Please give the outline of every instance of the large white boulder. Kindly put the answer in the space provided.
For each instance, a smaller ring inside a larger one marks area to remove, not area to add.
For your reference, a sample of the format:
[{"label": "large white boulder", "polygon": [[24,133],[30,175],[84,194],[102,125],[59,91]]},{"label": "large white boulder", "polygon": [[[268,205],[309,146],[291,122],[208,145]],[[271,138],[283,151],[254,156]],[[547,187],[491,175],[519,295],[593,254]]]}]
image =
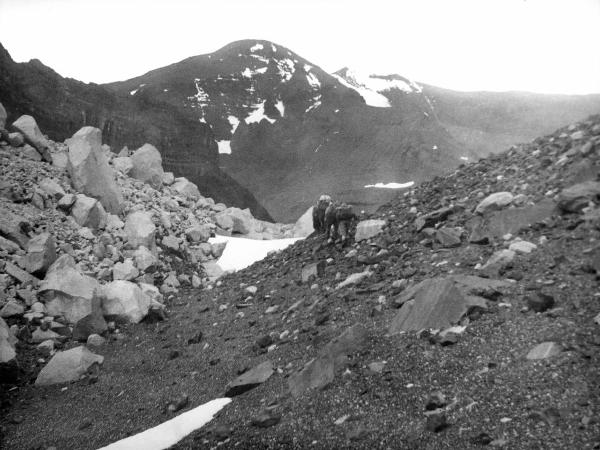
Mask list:
[{"label": "large white boulder", "polygon": [[49,148],[49,142],[42,133],[33,117],[28,115],[22,115],[11,125],[16,129],[24,136],[26,142],[35,148],[46,162],[52,162],[52,157]]},{"label": "large white boulder", "polygon": [[56,353],[46,366],[40,372],[35,382],[37,386],[49,385],[79,380],[88,370],[93,364],[102,364],[104,360],[103,356],[92,353],[85,346],[79,346],[66,351]]},{"label": "large white boulder", "polygon": [[105,316],[112,317],[132,323],[139,323],[147,314],[150,306],[151,300],[137,285],[131,282],[122,280],[116,280],[104,286],[102,292],[103,296],[102,301],[102,309]]},{"label": "large white boulder", "polygon": [[96,230],[105,226],[107,218],[107,214],[100,202],[93,198],[82,194],[77,194],[75,202],[71,210],[71,213],[76,223],[83,227],[87,227]]},{"label": "large white boulder", "polygon": [[93,278],[82,274],[76,267],[74,260],[68,255],[63,255],[56,260],[48,270],[45,279],[41,282],[38,294],[44,298],[48,315],[55,316],[63,315],[69,323],[75,323],[82,318],[92,313],[95,292],[99,287],[98,282]]},{"label": "large white boulder", "polygon": [[156,227],[153,222],[150,214],[144,211],[136,211],[127,216],[124,229],[127,239],[127,247],[135,249],[141,246],[148,248],[152,253],[156,253],[156,244],[155,239]]},{"label": "large white boulder", "polygon": [[69,148],[67,169],[70,175],[73,187],[78,191],[99,200],[107,211],[114,214],[121,213],[123,198],[114,178],[113,173],[108,164],[108,160],[102,149],[101,130],[97,128],[87,126],[82,128],[69,139],[65,141]]},{"label": "large white boulder", "polygon": [[133,165],[129,175],[148,184],[155,188],[159,188],[161,185],[164,172],[162,166],[162,159],[160,153],[153,145],[146,143],[131,155],[131,161]]},{"label": "large white boulder", "polygon": [[201,196],[197,186],[184,177],[182,177],[175,179],[175,181],[170,188],[174,190],[178,193],[187,197],[189,197],[197,201]]},{"label": "large white boulder", "polygon": [[379,234],[383,229],[386,224],[386,220],[374,219],[369,220],[365,220],[358,223],[357,226],[355,236],[355,241],[357,242],[371,238]]}]

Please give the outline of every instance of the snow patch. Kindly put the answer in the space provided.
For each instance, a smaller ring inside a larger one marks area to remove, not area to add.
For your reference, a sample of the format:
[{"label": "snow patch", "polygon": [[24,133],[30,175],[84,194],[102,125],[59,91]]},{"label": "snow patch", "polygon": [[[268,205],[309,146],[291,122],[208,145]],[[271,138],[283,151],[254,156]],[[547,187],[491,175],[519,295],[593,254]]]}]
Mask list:
[{"label": "snow patch", "polygon": [[252,76],[258,73],[259,74],[263,74],[267,72],[267,67],[255,69],[256,70],[252,70],[248,67],[246,67],[244,71],[241,73],[243,77],[248,78],[252,78]]},{"label": "snow patch", "polygon": [[320,106],[322,102],[321,101],[322,96],[319,94],[313,98],[313,102],[315,102],[305,110],[305,113],[307,113],[314,109],[315,109]]},{"label": "snow patch", "polygon": [[286,58],[282,60],[277,60],[276,63],[278,68],[279,74],[283,79],[285,81],[289,81],[292,77],[296,70],[294,62],[290,58]]},{"label": "snow patch", "polygon": [[209,239],[209,243],[214,243],[227,242],[224,252],[217,262],[223,271],[233,271],[240,270],[249,266],[255,262],[261,260],[266,257],[269,252],[282,250],[302,238],[294,238],[267,240],[258,240],[235,237],[223,236],[218,236]]},{"label": "snow patch", "polygon": [[139,87],[131,91],[130,90],[130,95],[135,95],[139,90],[140,89],[146,85],[147,84],[140,84]]},{"label": "snow patch", "polygon": [[231,132],[232,136],[235,132],[240,122],[238,118],[236,116],[230,115],[229,115],[227,119],[229,122],[232,128]]},{"label": "snow patch", "polygon": [[134,450],[138,449],[153,450],[161,450],[169,448],[194,431],[200,428],[212,420],[216,413],[229,403],[231,402],[231,398],[219,398],[199,406],[157,426],[135,435],[126,438],[104,447],[99,450]]},{"label": "snow patch", "polygon": [[168,92],[168,89],[164,88],[166,89],[163,89],[163,92]]},{"label": "snow patch", "polygon": [[308,83],[312,86],[313,89],[319,89],[321,86],[321,84],[317,77],[313,74],[309,72],[306,75]]},{"label": "snow patch", "polygon": [[270,60],[260,55],[255,54],[251,54],[250,56],[263,62],[268,64]]},{"label": "snow patch", "polygon": [[433,145],[432,150],[437,150],[438,148],[438,146],[437,145]]},{"label": "snow patch", "polygon": [[388,108],[392,106],[391,105],[386,97],[379,93],[369,89],[363,86],[356,86],[348,82],[343,78],[336,74],[332,74],[340,83],[349,88],[354,90],[362,96],[365,101],[367,105],[377,107],[384,107]]},{"label": "snow patch", "polygon": [[256,109],[248,115],[245,120],[246,124],[254,123],[258,123],[265,119],[271,123],[274,123],[276,120],[272,119],[265,115],[265,100],[261,104],[253,105]]},{"label": "snow patch", "polygon": [[197,92],[194,96],[190,97],[190,99],[195,98],[197,102],[201,104],[205,104],[209,101],[209,97],[208,95],[203,89],[200,84],[202,80],[196,77],[195,82],[195,86],[197,90]]},{"label": "snow patch", "polygon": [[377,188],[398,189],[402,189],[411,187],[414,185],[414,181],[409,181],[411,182],[403,183],[385,183],[385,184],[380,182],[375,184],[367,185],[363,186],[366,188]]},{"label": "snow patch", "polygon": [[221,141],[217,141],[218,147],[218,153],[221,154],[231,154],[230,140],[219,140]]},{"label": "snow patch", "polygon": [[460,159],[464,161],[468,161],[469,159],[469,158],[465,156],[461,156]]},{"label": "snow patch", "polygon": [[282,100],[278,100],[276,104],[275,103],[275,107],[279,110],[281,117],[284,117],[285,107]]},{"label": "snow patch", "polygon": [[271,44],[272,51],[275,53],[277,52],[277,47],[273,44]]},{"label": "snow patch", "polygon": [[264,49],[264,46],[262,44],[258,43],[257,43],[249,49],[251,50],[249,51],[253,52]]}]

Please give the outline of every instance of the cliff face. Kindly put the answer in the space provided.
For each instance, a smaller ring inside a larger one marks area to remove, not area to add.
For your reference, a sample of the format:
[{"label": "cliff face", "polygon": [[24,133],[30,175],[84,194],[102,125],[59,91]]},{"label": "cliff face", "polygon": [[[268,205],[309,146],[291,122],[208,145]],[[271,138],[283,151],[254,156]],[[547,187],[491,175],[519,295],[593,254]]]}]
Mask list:
[{"label": "cliff face", "polygon": [[36,59],[26,63],[15,63],[6,50],[0,44],[0,99],[9,113],[8,124],[24,113],[34,116],[43,131],[53,140],[62,141],[87,124],[102,129],[103,140],[117,152],[125,145],[134,149],[147,142],[153,144],[161,151],[167,170],[171,170],[177,175],[185,176],[198,185],[204,195],[212,197],[217,201],[244,208],[249,207],[256,217],[271,221],[270,215],[256,200],[252,194],[219,169],[217,145],[209,126],[185,115],[172,105],[141,93],[135,96],[123,95],[95,84],[86,84],[73,79],[64,78]]}]

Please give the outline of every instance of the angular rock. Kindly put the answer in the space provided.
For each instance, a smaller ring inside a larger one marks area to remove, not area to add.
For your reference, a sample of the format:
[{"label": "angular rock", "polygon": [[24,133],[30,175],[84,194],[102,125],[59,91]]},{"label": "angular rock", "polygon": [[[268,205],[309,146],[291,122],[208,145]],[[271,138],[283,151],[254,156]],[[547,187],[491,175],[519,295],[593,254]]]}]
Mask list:
[{"label": "angular rock", "polygon": [[600,182],[596,181],[585,181],[563,189],[559,196],[558,207],[564,212],[576,213],[579,212],[588,205],[591,200],[596,204],[600,204]]},{"label": "angular rock", "polygon": [[34,118],[28,115],[23,115],[12,124],[13,128],[19,131],[24,137],[26,142],[34,147],[41,156],[44,161],[48,162],[52,162],[52,159],[49,148],[49,143],[40,130]]},{"label": "angular rock", "polygon": [[207,242],[211,235],[211,228],[207,225],[195,225],[190,227],[185,230],[185,234],[190,241],[196,243],[200,243]]},{"label": "angular rock", "polygon": [[152,220],[152,216],[148,213],[143,211],[136,211],[127,216],[124,229],[127,237],[127,247],[135,249],[141,246],[148,248],[153,254],[156,250],[155,234],[156,228]]},{"label": "angular rock", "polygon": [[107,324],[102,314],[100,307],[94,308],[92,313],[82,318],[74,325],[72,335],[73,339],[79,341],[87,341],[88,337],[93,334],[97,334],[100,335],[104,333],[108,330]]},{"label": "angular rock", "polygon": [[509,250],[511,250],[517,253],[530,254],[533,250],[537,249],[537,245],[527,241],[515,241],[509,245]]},{"label": "angular rock", "polygon": [[27,253],[25,257],[21,259],[21,264],[28,272],[38,276],[44,276],[47,270],[57,257],[54,238],[48,233],[41,233],[30,240],[28,244]]},{"label": "angular rock", "polygon": [[424,329],[445,329],[456,323],[473,307],[487,308],[486,299],[473,295],[467,295],[457,286],[457,282],[451,278],[433,278],[424,280],[403,292],[396,303],[403,305],[394,318],[388,330],[389,335],[406,331],[418,331]]},{"label": "angular rock", "polygon": [[513,195],[509,192],[497,192],[492,194],[491,194],[479,203],[475,210],[476,213],[483,214],[488,211],[497,209],[501,209],[511,204],[513,199]]},{"label": "angular rock", "polygon": [[132,154],[130,158],[133,165],[129,175],[146,183],[157,189],[161,186],[164,172],[162,166],[162,159],[160,153],[153,145],[146,143]]},{"label": "angular rock", "polygon": [[318,261],[320,262],[312,263],[307,265],[302,268],[301,277],[302,282],[305,283],[309,281],[312,278],[310,277],[317,278],[321,277],[324,273],[325,268],[326,264],[325,261]]},{"label": "angular rock", "polygon": [[220,277],[224,274],[224,272],[218,264],[214,261],[203,262],[202,264],[206,277],[207,277],[211,280],[215,280]]},{"label": "angular rock", "polygon": [[369,220],[360,221],[357,225],[355,236],[355,241],[358,242],[369,239],[377,235],[382,232],[383,228],[386,224],[386,220],[374,219]]},{"label": "angular rock", "polygon": [[19,302],[17,300],[11,299],[0,309],[0,318],[7,318],[17,316],[22,316],[25,311],[25,307]]},{"label": "angular rock", "polygon": [[62,315],[70,323],[75,323],[84,317],[92,313],[93,303],[95,292],[99,287],[98,281],[88,276],[82,274],[76,268],[73,259],[67,255],[63,255],[57,259],[53,265],[49,268],[45,278],[41,283],[38,295],[44,298],[47,310],[49,315],[56,316]]},{"label": "angular rock", "polygon": [[27,234],[31,228],[28,222],[25,221],[15,214],[13,214],[8,211],[4,211],[0,216],[0,236],[1,236],[18,244],[21,248],[26,249],[30,238]]},{"label": "angular rock", "polygon": [[126,321],[132,323],[138,323],[147,315],[151,302],[149,297],[143,293],[141,289],[135,284],[131,282],[122,280],[117,280],[105,285],[102,290],[102,306],[103,314],[108,317]]},{"label": "angular rock", "polygon": [[539,344],[530,350],[526,357],[529,360],[536,360],[549,358],[558,355],[562,350],[561,346],[555,342],[548,341]]},{"label": "angular rock", "polygon": [[40,181],[38,185],[41,190],[50,197],[56,200],[60,200],[66,194],[64,190],[54,179],[49,178],[45,178]]},{"label": "angular rock", "polygon": [[180,241],[179,240],[176,236],[172,235],[166,235],[168,236],[164,236],[161,242],[163,246],[164,247],[171,250],[176,251],[180,250],[179,249],[179,245]]},{"label": "angular rock", "polygon": [[212,243],[211,246],[211,254],[212,254],[214,258],[220,258],[222,255],[227,245],[227,244],[226,240],[225,242]]},{"label": "angular rock", "polygon": [[162,181],[164,185],[169,186],[173,184],[175,180],[174,174],[171,172],[164,172],[163,174]]},{"label": "angular rock", "polygon": [[117,263],[114,265],[112,270],[113,280],[133,280],[139,276],[139,271],[135,266],[132,259],[128,258],[121,263]]},{"label": "angular rock", "polygon": [[292,237],[307,237],[315,231],[313,226],[312,215],[313,208],[311,205],[307,210],[295,223],[292,229]]},{"label": "angular rock", "polygon": [[176,181],[171,185],[171,188],[180,194],[195,200],[200,199],[201,195],[196,185],[185,178],[181,177],[174,180]]},{"label": "angular rock", "polygon": [[136,267],[143,273],[150,271],[157,265],[158,260],[150,250],[143,246],[136,249],[133,255],[135,262]]},{"label": "angular rock", "polygon": [[355,324],[342,333],[341,335],[331,341],[320,351],[318,356],[306,364],[302,370],[293,374],[289,377],[288,384],[290,391],[294,397],[297,397],[309,389],[322,389],[334,380],[336,373],[347,364],[349,355],[358,351],[366,344],[368,337],[367,329],[362,324]]},{"label": "angular rock", "polygon": [[8,133],[8,141],[11,146],[16,147],[20,147],[24,145],[25,141],[24,136],[19,132]]},{"label": "angular rock", "polygon": [[515,251],[507,249],[503,249],[495,252],[489,259],[480,269],[489,273],[495,273],[499,271],[508,265],[514,259],[516,255]]},{"label": "angular rock", "polygon": [[92,353],[85,346],[81,346],[65,351],[56,353],[46,366],[40,372],[35,382],[37,386],[49,385],[73,381],[77,380],[89,370],[91,366],[95,364],[100,365],[103,363],[105,357]]},{"label": "angular rock", "polygon": [[231,207],[215,215],[215,223],[220,227],[224,229],[229,230],[233,233],[248,234],[254,231],[255,227],[255,220],[248,208],[244,210],[235,207]]},{"label": "angular rock", "polygon": [[336,287],[336,289],[340,289],[344,287],[359,283],[366,278],[370,277],[370,276],[374,273],[366,269],[366,271],[349,275],[345,280],[339,283]]},{"label": "angular rock", "polygon": [[539,292],[526,297],[527,305],[530,309],[536,312],[543,312],[553,307],[555,303],[554,297],[545,293]]},{"label": "angular rock", "polygon": [[80,226],[87,227],[94,230],[97,230],[104,227],[106,223],[106,219],[107,215],[101,203],[94,199],[83,194],[78,194],[71,210],[71,214],[75,220]]},{"label": "angular rock", "polygon": [[270,361],[265,361],[252,369],[244,373],[227,385],[225,393],[225,397],[231,397],[239,395],[258,386],[268,380],[274,372],[273,366]]},{"label": "angular rock", "polygon": [[106,156],[102,150],[101,137],[101,131],[97,128],[86,126],[74,134],[72,138],[66,140],[69,149],[67,169],[70,175],[73,187],[78,191],[99,200],[105,210],[113,214],[117,214],[121,212],[123,200],[120,190],[115,181]]},{"label": "angular rock", "polygon": [[448,248],[459,247],[461,244],[462,229],[458,228],[442,227],[436,231],[435,235],[436,239],[443,247]]},{"label": "angular rock", "polygon": [[18,281],[22,284],[27,284],[29,283],[36,286],[40,283],[40,280],[36,277],[21,269],[15,265],[9,262],[6,262],[4,270],[6,273]]},{"label": "angular rock", "polygon": [[444,207],[446,208],[441,208],[425,215],[418,217],[415,221],[415,227],[417,232],[419,232],[423,229],[427,227],[432,227],[436,225],[436,224],[445,220],[454,213],[454,209],[449,207]]},{"label": "angular rock", "polygon": [[88,347],[97,347],[101,346],[105,344],[106,340],[105,338],[97,334],[91,334],[88,338],[86,343]]},{"label": "angular rock", "polygon": [[133,167],[133,163],[130,157],[117,157],[112,160],[113,168],[123,174],[128,175],[132,171]]},{"label": "angular rock", "polygon": [[31,334],[31,343],[37,344],[48,340],[52,340],[60,338],[59,334],[49,329],[43,330],[39,327]]}]

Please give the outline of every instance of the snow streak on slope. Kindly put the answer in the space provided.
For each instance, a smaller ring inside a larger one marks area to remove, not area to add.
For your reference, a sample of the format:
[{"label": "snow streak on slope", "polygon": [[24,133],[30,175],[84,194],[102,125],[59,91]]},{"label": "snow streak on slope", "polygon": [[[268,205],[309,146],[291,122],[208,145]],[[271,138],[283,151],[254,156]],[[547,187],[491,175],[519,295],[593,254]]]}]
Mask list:
[{"label": "snow streak on slope", "polygon": [[356,91],[362,96],[365,101],[367,105],[377,107],[391,107],[389,100],[384,96],[378,93],[363,86],[355,86],[349,83],[343,78],[336,74],[332,74],[341,83],[345,86]]},{"label": "snow streak on slope", "polygon": [[254,123],[258,123],[262,120],[265,119],[271,123],[275,123],[275,120],[268,117],[265,113],[265,100],[260,104],[255,105],[256,109],[252,112],[250,114],[245,120],[246,124]]},{"label": "snow streak on slope", "polygon": [[217,141],[218,147],[218,153],[221,154],[231,154],[230,140],[219,140],[221,141]]},{"label": "snow streak on slope", "polygon": [[238,118],[236,116],[230,115],[228,116],[228,120],[232,128],[231,132],[232,136],[235,132],[240,122]]},{"label": "snow streak on slope", "polygon": [[414,181],[409,181],[411,182],[403,183],[381,183],[381,182],[374,184],[366,185],[363,187],[368,188],[377,188],[396,189],[400,189],[412,187],[414,185]]}]

